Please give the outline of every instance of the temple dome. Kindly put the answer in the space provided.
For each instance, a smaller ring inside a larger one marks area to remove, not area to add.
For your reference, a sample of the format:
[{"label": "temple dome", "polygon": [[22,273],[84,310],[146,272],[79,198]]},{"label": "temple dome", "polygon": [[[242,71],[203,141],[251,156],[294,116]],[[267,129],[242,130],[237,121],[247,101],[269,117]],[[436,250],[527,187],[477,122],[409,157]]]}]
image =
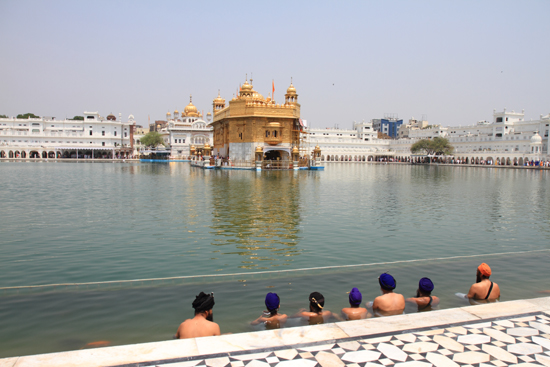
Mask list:
[{"label": "temple dome", "polygon": [[531,138],[531,144],[541,144],[542,142],[542,137],[537,133],[539,132],[535,132],[535,136],[534,134]]},{"label": "temple dome", "polygon": [[214,100],[215,103],[225,103],[225,99],[223,99],[220,95],[220,93],[218,93],[218,95]]},{"label": "temple dome", "polygon": [[246,91],[252,91],[253,86],[252,85],[247,82],[249,81],[244,81],[246,82],[242,85],[241,90]]},{"label": "temple dome", "polygon": [[291,81],[291,85],[290,85],[287,90],[287,94],[296,94],[296,90]]}]

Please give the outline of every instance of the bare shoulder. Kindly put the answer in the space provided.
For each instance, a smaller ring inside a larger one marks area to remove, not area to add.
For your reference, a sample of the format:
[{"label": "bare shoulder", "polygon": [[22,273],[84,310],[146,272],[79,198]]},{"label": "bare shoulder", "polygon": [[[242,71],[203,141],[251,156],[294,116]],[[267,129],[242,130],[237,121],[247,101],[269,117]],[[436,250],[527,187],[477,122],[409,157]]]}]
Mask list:
[{"label": "bare shoulder", "polygon": [[220,328],[218,324],[214,322],[212,322],[208,321],[210,322],[209,327],[209,331],[213,332],[212,333],[212,335],[220,335],[221,333]]},{"label": "bare shoulder", "polygon": [[418,304],[416,305],[420,304],[420,300],[417,298],[408,298],[407,297],[406,302],[413,303]]}]

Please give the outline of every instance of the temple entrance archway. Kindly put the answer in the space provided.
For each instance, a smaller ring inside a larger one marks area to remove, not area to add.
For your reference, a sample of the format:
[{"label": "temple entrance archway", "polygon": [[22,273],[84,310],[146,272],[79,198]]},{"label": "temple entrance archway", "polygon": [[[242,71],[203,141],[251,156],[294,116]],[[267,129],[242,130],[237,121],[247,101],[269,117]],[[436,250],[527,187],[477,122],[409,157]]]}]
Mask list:
[{"label": "temple entrance archway", "polygon": [[265,160],[274,160],[281,159],[281,152],[277,150],[271,150],[265,153]]}]

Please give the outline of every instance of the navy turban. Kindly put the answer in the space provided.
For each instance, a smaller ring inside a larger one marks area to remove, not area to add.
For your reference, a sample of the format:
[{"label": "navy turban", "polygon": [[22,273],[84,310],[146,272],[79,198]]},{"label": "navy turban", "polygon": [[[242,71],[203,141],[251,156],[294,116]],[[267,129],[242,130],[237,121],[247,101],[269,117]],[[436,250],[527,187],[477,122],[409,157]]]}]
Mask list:
[{"label": "navy turban", "polygon": [[379,279],[379,283],[382,288],[387,290],[391,290],[395,289],[396,285],[396,282],[394,278],[390,274],[384,273],[380,275]]},{"label": "navy turban", "polygon": [[424,277],[425,278],[421,278],[419,282],[419,288],[422,292],[429,293],[434,289],[434,285],[432,281],[428,278]]}]

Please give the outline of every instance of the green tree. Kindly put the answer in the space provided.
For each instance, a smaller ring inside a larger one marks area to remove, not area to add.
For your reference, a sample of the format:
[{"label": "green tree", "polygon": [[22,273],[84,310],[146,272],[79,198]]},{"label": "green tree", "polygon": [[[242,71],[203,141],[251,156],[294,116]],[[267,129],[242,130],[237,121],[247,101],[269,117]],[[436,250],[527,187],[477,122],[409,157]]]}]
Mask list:
[{"label": "green tree", "polygon": [[82,116],[75,116],[71,119],[68,120],[76,120],[83,121],[84,119],[84,117]]},{"label": "green tree", "polygon": [[448,139],[440,137],[436,137],[433,139],[422,139],[415,143],[411,147],[411,152],[414,154],[418,153],[423,152],[427,155],[447,155],[452,154],[454,148],[449,143]]},{"label": "green tree", "polygon": [[0,115],[0,118],[8,118],[8,116],[4,115]]},{"label": "green tree", "polygon": [[23,119],[36,118],[40,118],[40,116],[35,115],[32,113],[28,113],[24,114],[18,114],[16,118],[19,119]]},{"label": "green tree", "polygon": [[159,145],[164,145],[164,141],[160,133],[153,131],[148,133],[140,139],[141,143],[147,147],[155,147]]}]

